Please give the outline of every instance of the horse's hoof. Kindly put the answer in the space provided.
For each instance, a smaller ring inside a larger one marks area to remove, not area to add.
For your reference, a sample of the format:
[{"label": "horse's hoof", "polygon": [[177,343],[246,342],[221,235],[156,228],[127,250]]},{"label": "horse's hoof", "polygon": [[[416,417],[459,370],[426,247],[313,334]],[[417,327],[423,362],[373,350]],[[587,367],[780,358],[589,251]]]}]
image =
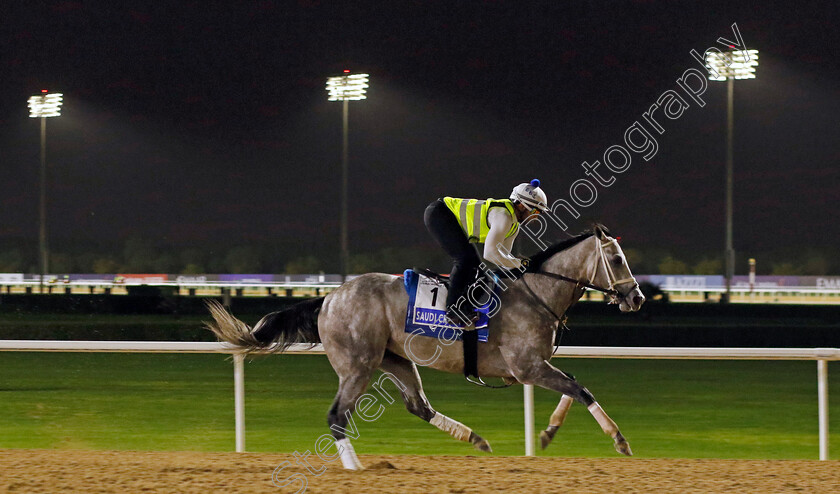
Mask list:
[{"label": "horse's hoof", "polygon": [[346,470],[351,471],[357,471],[364,470],[365,468],[360,462],[357,458],[355,461],[350,461],[343,464],[343,468]]},{"label": "horse's hoof", "polygon": [[616,451],[627,456],[632,456],[633,454],[628,442],[622,437],[620,438],[616,438],[614,446]]},{"label": "horse's hoof", "polygon": [[539,435],[541,447],[544,450],[551,443],[552,439],[552,437],[545,431],[541,431]]},{"label": "horse's hoof", "polygon": [[492,450],[490,446],[488,441],[482,438],[474,444],[475,449],[485,452],[490,453],[492,453]]}]

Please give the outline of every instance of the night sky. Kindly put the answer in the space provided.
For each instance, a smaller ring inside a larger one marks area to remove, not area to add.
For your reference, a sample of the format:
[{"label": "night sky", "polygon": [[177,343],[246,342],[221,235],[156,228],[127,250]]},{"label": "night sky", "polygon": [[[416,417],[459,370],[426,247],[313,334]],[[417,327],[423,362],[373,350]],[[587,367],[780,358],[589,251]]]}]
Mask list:
[{"label": "night sky", "polygon": [[[720,36],[732,40],[735,22],[748,48],[761,51],[756,79],[735,82],[735,249],[745,255],[786,248],[832,247],[840,238],[837,204],[840,193],[840,54],[840,9],[835,2],[673,2],[449,1],[443,2],[328,2],[324,1],[152,2],[124,7],[122,2],[5,2],[0,20],[0,245],[37,240],[39,123],[28,118],[27,99],[44,88],[65,94],[63,113],[47,123],[48,160],[51,170],[49,217],[52,249],[121,241],[139,235],[163,246],[208,248],[255,243],[283,245],[283,256],[303,256],[316,246],[338,245],[341,132],[341,103],[327,102],[325,79],[346,69],[372,75],[367,101],[350,102],[350,240],[353,253],[412,244],[433,245],[421,221],[424,207],[439,196],[506,197],[515,184],[539,177],[550,200],[569,197],[569,185],[585,176],[581,163],[599,161],[610,146],[623,143],[624,132],[667,90],[679,91],[677,81],[688,68],[701,68],[689,53],[713,47]],[[576,219],[564,218],[574,233],[598,219],[631,246],[679,252],[716,252],[723,249],[726,83],[709,81],[702,108],[692,100],[678,119],[664,119],[656,156],[645,162],[638,153],[610,187],[597,187],[598,199]],[[558,228],[546,237],[562,238]]]}]

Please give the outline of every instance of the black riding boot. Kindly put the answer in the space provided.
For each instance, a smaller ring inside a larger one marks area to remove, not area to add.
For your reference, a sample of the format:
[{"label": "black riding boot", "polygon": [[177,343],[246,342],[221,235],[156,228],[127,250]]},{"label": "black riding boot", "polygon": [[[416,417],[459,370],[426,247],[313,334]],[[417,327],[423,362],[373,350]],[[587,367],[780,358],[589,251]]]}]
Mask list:
[{"label": "black riding boot", "polygon": [[461,228],[456,217],[452,213],[441,198],[430,204],[425,210],[424,223],[431,234],[453,260],[453,266],[450,276],[450,286],[446,302],[447,314],[451,321],[461,324],[468,325],[477,314],[466,296],[466,291],[469,285],[474,282],[477,276],[480,259]]}]

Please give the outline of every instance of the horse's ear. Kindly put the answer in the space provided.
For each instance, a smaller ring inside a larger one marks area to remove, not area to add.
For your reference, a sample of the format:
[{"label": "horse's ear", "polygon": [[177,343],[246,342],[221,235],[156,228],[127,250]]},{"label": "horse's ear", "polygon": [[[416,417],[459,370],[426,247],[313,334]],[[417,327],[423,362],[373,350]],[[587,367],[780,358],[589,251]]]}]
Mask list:
[{"label": "horse's ear", "polygon": [[598,239],[602,240],[606,237],[608,237],[611,235],[608,229],[603,224],[599,223],[593,223],[592,230]]}]

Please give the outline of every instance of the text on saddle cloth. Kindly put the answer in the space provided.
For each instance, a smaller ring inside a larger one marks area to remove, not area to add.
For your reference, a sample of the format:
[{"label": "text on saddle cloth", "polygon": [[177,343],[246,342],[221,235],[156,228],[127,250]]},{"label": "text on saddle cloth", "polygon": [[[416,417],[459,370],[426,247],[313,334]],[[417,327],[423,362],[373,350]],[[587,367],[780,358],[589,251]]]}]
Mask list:
[{"label": "text on saddle cloth", "polygon": [[[411,269],[404,271],[404,281],[409,300],[406,315],[405,332],[452,341],[461,339],[459,329],[463,329],[463,325],[455,326],[449,324],[446,318],[446,301],[448,290],[446,284],[439,280],[420,273]],[[485,281],[480,281],[479,284],[471,286],[468,290],[473,301],[482,302],[477,310],[480,314],[476,327],[479,341],[483,342],[487,341],[489,317],[498,311],[500,304],[498,296],[488,285]]]}]

